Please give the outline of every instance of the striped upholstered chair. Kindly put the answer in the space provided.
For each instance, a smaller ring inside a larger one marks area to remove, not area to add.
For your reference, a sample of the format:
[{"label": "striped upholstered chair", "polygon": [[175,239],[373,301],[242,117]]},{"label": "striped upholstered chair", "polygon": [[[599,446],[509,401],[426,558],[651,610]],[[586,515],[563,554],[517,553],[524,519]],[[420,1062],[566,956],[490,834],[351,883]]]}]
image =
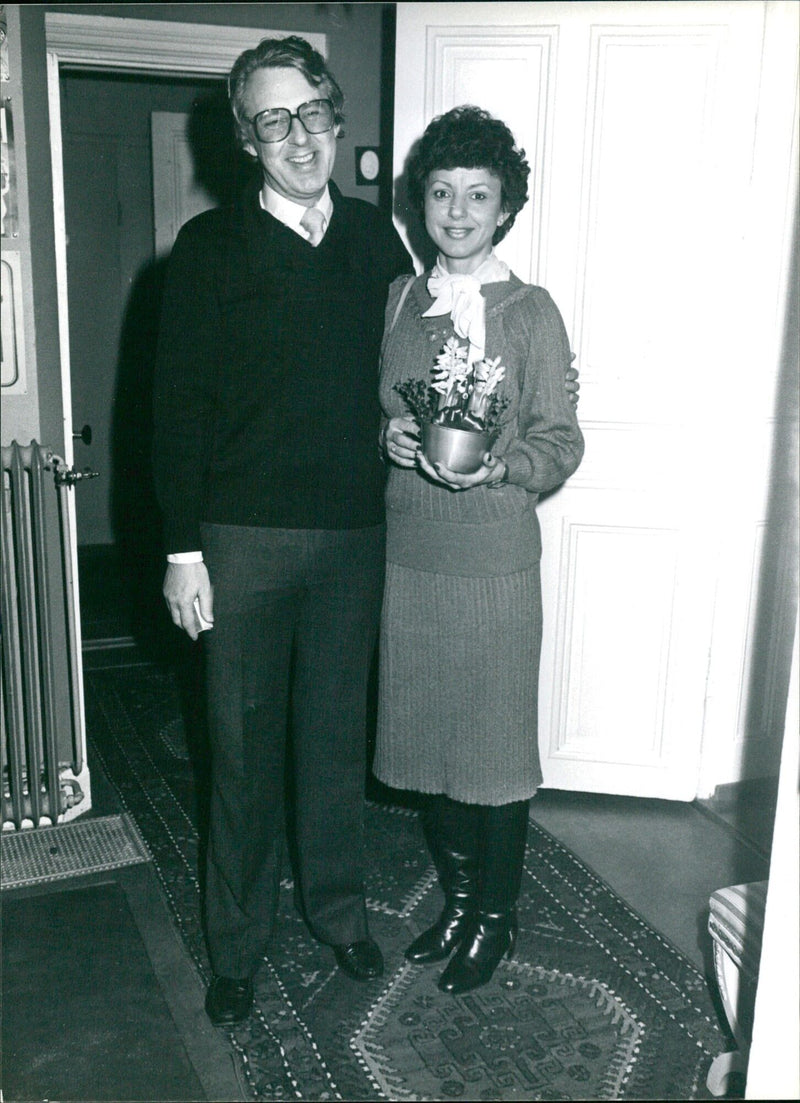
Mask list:
[{"label": "striped upholstered chair", "polygon": [[752,1031],[753,1013],[760,960],[767,886],[767,880],[722,888],[710,896],[708,928],[713,944],[715,973],[723,1006],[738,1049],[717,1056],[711,1066],[707,1079],[708,1090],[715,1096],[726,1094],[730,1075],[746,1073]]}]

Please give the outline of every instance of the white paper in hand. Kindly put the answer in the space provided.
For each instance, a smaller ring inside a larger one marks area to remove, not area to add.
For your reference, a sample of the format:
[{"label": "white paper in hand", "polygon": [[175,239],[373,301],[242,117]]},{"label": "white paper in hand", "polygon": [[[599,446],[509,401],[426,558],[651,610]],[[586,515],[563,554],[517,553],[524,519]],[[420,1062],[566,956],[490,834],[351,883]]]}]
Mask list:
[{"label": "white paper in hand", "polygon": [[198,630],[202,632],[213,628],[213,623],[203,617],[200,610],[200,606],[199,597],[196,597],[194,601],[193,605],[197,620]]}]

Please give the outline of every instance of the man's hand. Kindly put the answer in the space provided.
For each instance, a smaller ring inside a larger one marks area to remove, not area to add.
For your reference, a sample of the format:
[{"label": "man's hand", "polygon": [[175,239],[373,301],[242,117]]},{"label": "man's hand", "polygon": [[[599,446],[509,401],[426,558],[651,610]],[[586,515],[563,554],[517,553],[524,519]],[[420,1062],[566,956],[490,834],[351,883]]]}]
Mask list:
[{"label": "man's hand", "polygon": [[195,607],[195,600],[199,600],[199,612],[204,619],[213,625],[213,593],[207,569],[203,562],[183,564],[169,563],[167,569],[162,590],[174,624],[185,630],[192,640],[196,640],[200,632],[200,625]]},{"label": "man's hand", "polygon": [[573,353],[570,365],[565,373],[565,385],[568,395],[569,400],[575,405],[578,403],[580,386],[578,379],[579,374],[576,368],[572,364],[575,358]]}]

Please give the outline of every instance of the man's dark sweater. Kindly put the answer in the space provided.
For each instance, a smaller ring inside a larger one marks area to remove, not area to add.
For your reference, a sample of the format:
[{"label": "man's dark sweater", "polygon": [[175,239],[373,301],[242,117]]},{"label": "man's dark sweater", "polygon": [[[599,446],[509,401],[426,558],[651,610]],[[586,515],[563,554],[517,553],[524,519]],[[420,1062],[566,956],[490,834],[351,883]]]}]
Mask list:
[{"label": "man's dark sweater", "polygon": [[168,266],[156,371],[154,465],[157,490],[164,515],[166,552],[200,550],[200,522],[285,528],[344,529],[365,527],[382,522],[384,473],[378,450],[378,364],[388,286],[399,273],[412,270],[409,258],[391,222],[370,204],[345,197],[330,183],[334,211],[324,239],[316,249],[260,207],[255,190],[233,207],[206,212],[187,223],[178,235]]}]

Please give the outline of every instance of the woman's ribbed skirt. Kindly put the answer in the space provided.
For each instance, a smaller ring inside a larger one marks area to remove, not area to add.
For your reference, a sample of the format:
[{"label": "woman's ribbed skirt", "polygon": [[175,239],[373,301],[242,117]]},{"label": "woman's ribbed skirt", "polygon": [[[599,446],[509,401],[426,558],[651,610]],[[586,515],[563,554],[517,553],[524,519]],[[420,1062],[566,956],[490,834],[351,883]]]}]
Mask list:
[{"label": "woman's ribbed skirt", "polygon": [[428,793],[442,793],[464,802],[497,805],[532,797],[542,780],[537,738],[538,677],[542,629],[540,572],[538,566],[506,576],[471,578],[433,573],[388,563],[385,587],[381,635],[378,731],[373,773],[390,787]]}]

